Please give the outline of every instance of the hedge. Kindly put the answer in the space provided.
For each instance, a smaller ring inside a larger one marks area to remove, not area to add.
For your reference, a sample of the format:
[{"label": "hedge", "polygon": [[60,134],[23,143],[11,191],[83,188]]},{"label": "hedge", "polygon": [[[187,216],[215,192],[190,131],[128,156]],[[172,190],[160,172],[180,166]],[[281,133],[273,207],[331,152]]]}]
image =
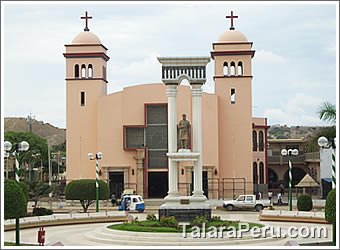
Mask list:
[{"label": "hedge", "polygon": [[336,190],[334,187],[328,194],[326,199],[325,210],[325,217],[326,221],[334,223],[336,222]]},{"label": "hedge", "polygon": [[313,202],[311,197],[308,195],[303,194],[299,196],[298,199],[297,203],[297,207],[299,211],[308,211],[312,210],[313,206]]},{"label": "hedge", "polygon": [[27,214],[27,200],[24,192],[20,185],[15,181],[13,180],[7,180],[6,178],[4,185],[4,218],[7,219],[12,219],[16,218],[25,217]]}]

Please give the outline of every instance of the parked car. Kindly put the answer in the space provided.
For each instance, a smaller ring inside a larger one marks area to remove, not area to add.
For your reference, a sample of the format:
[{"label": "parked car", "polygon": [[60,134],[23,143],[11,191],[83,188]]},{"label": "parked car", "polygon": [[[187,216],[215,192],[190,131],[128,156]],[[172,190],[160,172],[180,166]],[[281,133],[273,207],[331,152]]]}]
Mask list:
[{"label": "parked car", "polygon": [[255,209],[256,211],[260,211],[264,208],[269,206],[269,201],[265,200],[256,200],[256,196],[254,195],[240,195],[237,199],[233,200],[228,200],[223,202],[223,207],[228,211],[230,211],[238,209]]}]

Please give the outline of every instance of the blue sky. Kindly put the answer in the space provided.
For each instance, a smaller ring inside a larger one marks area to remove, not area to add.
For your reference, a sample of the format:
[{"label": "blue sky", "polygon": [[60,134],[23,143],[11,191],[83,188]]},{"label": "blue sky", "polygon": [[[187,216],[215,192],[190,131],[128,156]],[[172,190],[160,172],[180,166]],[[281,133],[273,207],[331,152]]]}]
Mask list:
[{"label": "blue sky", "polygon": [[[337,62],[338,48],[337,36],[338,6],[333,1],[326,4],[318,2],[296,4],[291,2],[277,4],[273,2],[261,3],[239,2],[192,2],[185,4],[179,2],[171,3],[147,3],[141,4],[131,3],[104,2],[61,4],[52,3],[25,4],[27,3],[11,4],[2,2],[2,85],[3,94],[2,103],[4,117],[26,117],[31,111],[35,118],[65,129],[66,95],[64,45],[70,44],[72,40],[84,27],[84,21],[79,18],[87,11],[94,18],[89,21],[89,27],[101,40],[108,49],[108,54],[111,58],[108,64],[108,94],[132,85],[161,82],[161,66],[157,60],[156,56],[210,56],[212,45],[231,23],[225,19],[232,9],[239,18],[234,21],[235,28],[240,31],[252,42],[255,53],[253,60],[253,117],[268,117],[268,124],[307,125],[317,125],[324,126],[328,124],[319,120],[316,112],[321,102],[328,101],[335,104],[338,99],[336,86],[338,70]],[[207,79],[204,90],[210,93],[214,92],[213,71],[213,60],[208,64]]]}]

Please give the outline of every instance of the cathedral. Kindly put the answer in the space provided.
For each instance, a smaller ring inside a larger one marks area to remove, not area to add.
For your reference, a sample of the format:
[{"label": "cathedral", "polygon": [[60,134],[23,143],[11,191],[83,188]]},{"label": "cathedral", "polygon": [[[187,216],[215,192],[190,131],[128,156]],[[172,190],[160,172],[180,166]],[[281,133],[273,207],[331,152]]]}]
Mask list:
[{"label": "cathedral", "polygon": [[[110,192],[118,197],[126,189],[132,189],[145,198],[162,198],[167,195],[168,185],[169,160],[166,154],[168,150],[168,101],[170,97],[167,86],[176,86],[177,109],[177,123],[181,120],[184,113],[189,122],[193,124],[192,89],[195,84],[202,84],[211,76],[214,81],[214,94],[202,92],[201,104],[202,127],[202,179],[204,195],[209,199],[219,199],[260,192],[266,192],[268,181],[267,150],[267,118],[256,118],[252,116],[252,59],[255,53],[252,48],[253,42],[248,41],[244,34],[234,28],[233,21],[238,16],[230,15],[231,27],[222,33],[212,45],[211,57],[185,57],[181,58],[168,56],[156,58],[163,68],[159,73],[160,84],[146,84],[131,86],[114,93],[107,93],[107,62],[110,58],[105,47],[97,36],[89,30],[87,21],[90,17],[86,14],[85,19],[86,23],[85,29],[74,37],[71,44],[65,45],[66,71],[66,102],[67,182],[80,179],[96,179],[96,164],[88,158],[88,153],[103,152],[103,157],[99,161],[99,178],[107,182],[110,188]],[[178,191],[182,195],[190,195],[193,190],[194,179],[193,162],[188,161],[177,164]],[[206,75],[206,63],[214,63],[214,76]],[[185,86],[180,84],[183,79],[188,80],[191,86]],[[187,146],[191,149],[192,133]],[[178,139],[178,149],[182,145]]]}]

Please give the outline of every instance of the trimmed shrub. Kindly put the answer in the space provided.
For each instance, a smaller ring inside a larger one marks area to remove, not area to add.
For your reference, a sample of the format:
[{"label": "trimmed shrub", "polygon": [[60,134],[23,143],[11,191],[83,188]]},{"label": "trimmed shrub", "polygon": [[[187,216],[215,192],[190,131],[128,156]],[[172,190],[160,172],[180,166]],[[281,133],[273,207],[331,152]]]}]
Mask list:
[{"label": "trimmed shrub", "polygon": [[6,178],[4,185],[4,218],[7,219],[11,219],[23,217],[27,215],[27,200],[24,192],[20,185],[13,180],[7,180]]},{"label": "trimmed shrub", "polygon": [[153,214],[148,214],[146,220],[149,221],[157,221],[157,217]]},{"label": "trimmed shrub", "polygon": [[19,182],[19,184],[23,191],[25,196],[27,202],[29,199],[29,186],[27,184],[23,182]]},{"label": "trimmed shrub", "polygon": [[[65,189],[65,199],[70,200],[79,200],[84,210],[84,212],[87,212],[88,207],[95,202],[96,198],[96,180],[94,179],[83,179],[81,180],[75,180],[68,183]],[[107,183],[101,180],[99,180],[99,200],[108,200],[110,191],[109,192],[109,187]]]},{"label": "trimmed shrub", "polygon": [[312,210],[313,206],[313,202],[311,197],[308,195],[303,194],[299,196],[298,199],[297,203],[297,207],[299,211],[308,211]]},{"label": "trimmed shrub", "polygon": [[160,222],[161,226],[170,227],[176,227],[177,229],[178,225],[178,222],[174,216],[166,217],[167,216],[162,216],[160,220]]},{"label": "trimmed shrub", "polygon": [[328,194],[326,199],[325,210],[325,217],[326,221],[333,223],[337,222],[336,221],[336,190],[334,187]]},{"label": "trimmed shrub", "polygon": [[222,220],[220,216],[213,216],[211,220],[211,222],[222,222]]},{"label": "trimmed shrub", "polygon": [[204,224],[202,223],[206,223],[207,225],[208,221],[204,216],[198,217],[200,216],[196,216],[192,223],[191,222],[191,226],[196,226],[200,227]]},{"label": "trimmed shrub", "polygon": [[53,213],[53,211],[49,209],[42,207],[35,207],[33,210],[32,214],[35,216],[37,216],[52,215]]}]

